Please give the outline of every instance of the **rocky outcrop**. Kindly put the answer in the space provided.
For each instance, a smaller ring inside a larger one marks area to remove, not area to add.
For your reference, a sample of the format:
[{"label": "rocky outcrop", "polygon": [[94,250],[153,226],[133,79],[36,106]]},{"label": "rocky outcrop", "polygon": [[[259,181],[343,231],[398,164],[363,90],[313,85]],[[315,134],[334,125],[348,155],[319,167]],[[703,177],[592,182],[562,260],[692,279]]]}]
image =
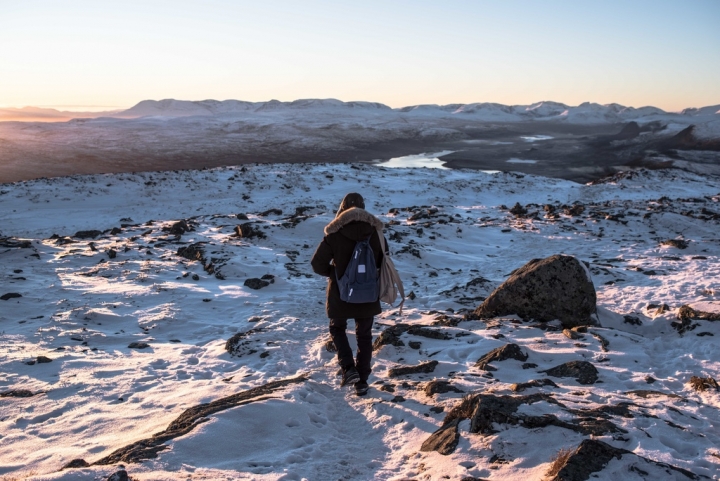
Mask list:
[{"label": "rocky outcrop", "polygon": [[548,374],[549,376],[562,378],[567,377],[575,378],[578,383],[586,385],[595,383],[598,378],[598,372],[594,365],[587,361],[571,361],[541,372]]},{"label": "rocky outcrop", "polygon": [[555,255],[544,259],[534,259],[516,271],[501,285],[475,310],[474,315],[479,318],[490,318],[499,316],[516,314],[524,318],[542,321],[560,320],[566,329],[581,325],[595,324],[591,316],[596,310],[596,293],[589,272],[582,263],[572,256]]},{"label": "rocky outcrop", "polygon": [[432,451],[436,451],[443,455],[448,455],[454,452],[458,444],[460,437],[458,427],[460,420],[456,419],[445,424],[424,441],[420,450],[424,452]]},{"label": "rocky outcrop", "polygon": [[525,361],[528,359],[528,355],[521,350],[520,346],[511,343],[497,348],[486,354],[476,362],[475,366],[488,371],[493,371],[497,369],[489,365],[490,362],[497,361],[501,361],[509,359],[513,359],[521,361]]}]

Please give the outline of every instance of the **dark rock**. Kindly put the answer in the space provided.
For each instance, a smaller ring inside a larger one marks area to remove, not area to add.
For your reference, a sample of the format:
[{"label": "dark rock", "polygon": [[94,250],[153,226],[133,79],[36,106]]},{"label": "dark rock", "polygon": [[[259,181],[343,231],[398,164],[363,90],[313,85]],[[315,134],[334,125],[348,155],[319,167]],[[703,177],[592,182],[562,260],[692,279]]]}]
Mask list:
[{"label": "dark rock", "polygon": [[235,234],[237,237],[250,239],[251,238],[257,238],[262,239],[266,238],[266,234],[260,230],[253,227],[253,223],[251,222],[250,222],[235,226]]},{"label": "dark rock", "polygon": [[389,344],[398,347],[406,345],[400,338],[401,335],[408,330],[409,326],[406,324],[396,324],[388,327],[384,330],[381,333],[375,340],[373,344],[373,350],[378,350],[384,345]]},{"label": "dark rock", "polygon": [[117,251],[111,248],[107,250],[107,252],[108,258],[113,259],[115,259],[117,256]]},{"label": "dark rock", "polygon": [[642,325],[642,321],[636,316],[626,315],[624,315],[624,320],[623,322],[627,324],[639,326]]},{"label": "dark rock", "polygon": [[533,380],[526,382],[513,384],[510,389],[515,392],[521,392],[528,388],[537,387],[550,386],[554,387],[558,387],[556,383],[549,379],[546,378],[538,380]]},{"label": "dark rock", "polygon": [[0,237],[0,247],[11,248],[30,248],[32,244],[30,240],[23,240],[11,237]]},{"label": "dark rock", "polygon": [[430,397],[437,393],[445,393],[449,392],[462,393],[465,391],[463,391],[452,385],[451,385],[449,381],[441,380],[435,380],[428,382],[425,386],[424,391],[426,396]]},{"label": "dark rock", "polygon": [[32,391],[23,389],[13,390],[2,392],[0,392],[0,398],[7,397],[15,397],[22,398],[31,397],[35,395]]},{"label": "dark rock", "polygon": [[455,419],[444,425],[433,433],[428,439],[423,442],[420,450],[423,452],[436,451],[443,455],[448,455],[453,453],[457,447],[460,437],[458,426],[460,419]]},{"label": "dark rock", "polygon": [[585,209],[585,207],[581,204],[576,204],[572,206],[564,208],[564,214],[568,215],[569,216],[578,216],[582,215]]},{"label": "dark rock", "polygon": [[431,361],[425,362],[415,366],[401,366],[392,368],[388,370],[388,377],[396,377],[404,375],[412,374],[425,373],[429,373],[433,372],[435,368],[439,363],[435,360]]},{"label": "dark rock", "polygon": [[528,355],[522,352],[521,348],[516,344],[511,343],[497,348],[486,354],[476,362],[475,366],[485,370],[496,370],[487,364],[491,362],[496,361],[501,361],[509,359],[513,359],[521,361],[525,361],[528,359]]},{"label": "dark rock", "polygon": [[695,310],[688,305],[684,305],[679,308],[677,315],[677,318],[682,321],[687,320],[701,320],[716,321],[720,320],[720,313],[714,313]]},{"label": "dark rock", "polygon": [[549,376],[562,378],[567,377],[575,378],[580,384],[594,384],[598,378],[598,372],[594,365],[587,361],[571,361],[541,372],[548,374]]},{"label": "dark rock", "polygon": [[698,391],[705,391],[711,388],[716,390],[720,389],[720,387],[715,379],[711,377],[703,378],[695,376],[692,376],[689,382],[694,389]]},{"label": "dark rock", "polygon": [[84,231],[79,231],[75,233],[74,237],[79,238],[81,239],[96,238],[102,234],[102,232],[98,230],[88,230]]},{"label": "dark rock", "polygon": [[387,392],[394,393],[395,391],[394,385],[390,384],[384,384],[378,389],[381,391]]},{"label": "dark rock", "polygon": [[270,352],[268,351],[264,351],[258,356],[261,358],[265,358],[269,356],[270,354]]},{"label": "dark rock", "polygon": [[203,262],[205,258],[205,254],[201,243],[196,243],[188,246],[180,247],[177,251],[177,255],[189,260],[193,261],[197,260]]},{"label": "dark rock", "polygon": [[6,301],[10,299],[17,298],[21,298],[22,296],[21,294],[17,293],[7,293],[1,296],[0,295],[0,300],[2,300]]},{"label": "dark rock", "polygon": [[533,363],[525,363],[522,365],[522,369],[530,369],[537,368],[538,366],[537,364]]},{"label": "dark rock", "polygon": [[421,348],[421,345],[422,343],[418,341],[409,341],[408,344],[409,347],[417,350]]},{"label": "dark rock", "polygon": [[406,400],[403,396],[399,395],[397,395],[391,399],[390,402],[397,403],[401,403],[406,401]]},{"label": "dark rock", "polygon": [[258,290],[262,288],[270,285],[270,281],[264,280],[257,278],[250,278],[245,280],[244,285],[245,286],[251,289]]},{"label": "dark rock", "polygon": [[128,348],[135,349],[144,349],[150,347],[149,343],[143,342],[133,342],[128,345]]},{"label": "dark rock", "polygon": [[595,323],[590,316],[596,311],[596,293],[586,268],[573,256],[555,255],[545,259],[534,259],[516,271],[501,285],[475,310],[474,314],[480,318],[489,318],[506,315],[516,314],[522,317],[544,321],[559,319],[566,328]]},{"label": "dark rock", "polygon": [[172,235],[179,236],[193,229],[191,227],[186,220],[181,220],[176,222],[169,227],[163,227],[162,231],[168,232]]},{"label": "dark rock", "polygon": [[661,245],[665,245],[673,247],[680,249],[686,249],[689,245],[688,241],[681,239],[668,239],[670,240],[665,240],[661,242]]},{"label": "dark rock", "polygon": [[128,481],[128,476],[127,471],[121,469],[110,475],[107,479],[107,481]]},{"label": "dark rock", "polygon": [[36,358],[36,362],[39,364],[52,362],[52,359],[49,358],[45,356],[37,356]]},{"label": "dark rock", "polygon": [[117,235],[121,233],[122,231],[122,229],[117,227],[113,227],[110,232],[110,235]]},{"label": "dark rock", "polygon": [[[596,439],[586,439],[571,453],[554,462],[559,464],[551,468],[547,481],[583,481],[598,477],[596,473],[600,472],[614,459],[621,459],[626,456],[632,457],[644,462],[648,466],[659,468],[664,472],[665,479],[683,479],[676,476],[681,473],[686,479],[697,480],[701,477],[681,468],[658,462],[636,455],[630,451],[621,448],[617,448]],[[640,467],[641,463],[633,462],[630,469],[640,473],[643,479],[649,474]]]},{"label": "dark rock", "polygon": [[74,459],[62,466],[61,470],[68,469],[79,468],[90,467],[90,464],[88,463],[83,459]]},{"label": "dark rock", "polygon": [[433,339],[444,340],[448,340],[452,338],[450,335],[440,330],[436,330],[418,326],[409,326],[407,330],[407,334]]},{"label": "dark rock", "polygon": [[515,202],[517,203],[508,211],[516,217],[521,217],[527,214],[528,213],[527,209],[522,206],[519,202]]},{"label": "dark rock", "polygon": [[258,215],[263,217],[271,215],[282,215],[282,209],[272,208],[270,209],[265,211],[259,214]]},{"label": "dark rock", "polygon": [[238,213],[236,216],[238,220],[249,220],[248,216],[246,214],[242,213]]}]

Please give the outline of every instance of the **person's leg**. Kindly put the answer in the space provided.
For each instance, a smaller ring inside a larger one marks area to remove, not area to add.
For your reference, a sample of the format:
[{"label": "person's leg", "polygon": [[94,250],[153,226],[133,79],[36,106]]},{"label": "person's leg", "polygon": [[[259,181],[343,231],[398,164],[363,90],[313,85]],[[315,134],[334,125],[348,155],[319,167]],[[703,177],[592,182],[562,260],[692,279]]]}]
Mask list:
[{"label": "person's leg", "polygon": [[373,317],[367,318],[355,318],[356,327],[357,355],[356,367],[362,381],[367,381],[371,371],[372,345],[372,335]]},{"label": "person's leg", "polygon": [[329,331],[337,351],[338,362],[343,369],[343,371],[355,366],[352,350],[349,343],[346,332],[347,326],[347,319],[330,319],[329,326]]}]

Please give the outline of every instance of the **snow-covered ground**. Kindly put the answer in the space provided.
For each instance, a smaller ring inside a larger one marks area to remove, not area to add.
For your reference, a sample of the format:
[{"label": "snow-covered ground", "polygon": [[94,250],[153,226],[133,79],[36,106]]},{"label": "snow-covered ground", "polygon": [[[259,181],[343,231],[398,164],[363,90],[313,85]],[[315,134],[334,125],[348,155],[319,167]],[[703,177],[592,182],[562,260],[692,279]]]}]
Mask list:
[{"label": "snow-covered ground", "polygon": [[[435,169],[390,169],[379,165],[271,164],[197,171],[77,176],[0,185],[0,237],[28,239],[28,247],[15,247],[5,238],[0,249],[0,294],[20,294],[0,301],[0,394],[27,389],[32,397],[0,397],[0,479],[99,480],[118,470],[118,463],[58,471],[74,458],[93,464],[117,450],[162,431],[187,409],[278,380],[304,377],[251,402],[219,411],[185,434],[166,441],[156,457],[140,463],[121,463],[135,480],[220,479],[301,480],[541,479],[560,448],[575,448],[586,435],[556,426],[532,429],[501,423],[491,435],[470,434],[468,420],[460,423],[461,440],[455,452],[447,456],[419,449],[466,393],[514,394],[511,385],[548,376],[539,372],[572,360],[591,361],[599,371],[599,384],[582,385],[570,378],[552,378],[557,386],[533,387],[521,394],[545,392],[564,407],[543,401],[519,407],[522,413],[570,419],[581,409],[627,407],[629,415],[610,414],[608,420],[621,430],[594,437],[635,454],[718,480],[720,468],[720,392],[695,392],[688,383],[692,376],[718,378],[720,323],[705,321],[681,334],[671,326],[679,307],[686,304],[703,311],[720,312],[720,178],[677,171],[643,171],[594,185],[517,174]],[[376,320],[375,335],[399,322],[428,327],[447,336],[437,339],[403,333],[404,346],[385,345],[375,352],[370,394],[361,398],[339,387],[334,353],[326,351],[325,280],[312,274],[308,261],[344,194],[354,191],[364,194],[368,209],[386,222],[386,235],[409,294],[403,314],[390,307]],[[512,317],[493,321],[461,320],[513,271],[530,260],[562,252],[588,261],[597,293],[601,325],[577,340]],[[492,364],[498,369],[490,374],[474,366],[479,357],[506,343],[517,343],[528,355],[529,369],[513,359]],[[641,469],[623,457],[598,473],[599,479],[650,479],[657,470]],[[389,368],[438,360],[433,373],[390,377]],[[178,249],[200,243],[209,268],[177,255]],[[460,391],[428,395],[423,391],[431,380],[445,380]],[[240,238],[233,235],[235,226],[249,222],[266,237]],[[273,282],[258,291],[245,286],[245,280],[270,275]],[[192,229],[178,237],[164,230],[183,218]],[[234,357],[224,349],[227,339],[244,333]],[[518,202],[530,211],[525,217],[514,217],[507,209]],[[688,241],[684,249],[661,243],[672,238]],[[104,231],[95,238],[75,236],[86,230]],[[128,348],[133,341],[150,344],[144,349]],[[646,397],[631,393],[640,389],[657,392]],[[555,207],[557,215],[546,214],[545,203]]]}]

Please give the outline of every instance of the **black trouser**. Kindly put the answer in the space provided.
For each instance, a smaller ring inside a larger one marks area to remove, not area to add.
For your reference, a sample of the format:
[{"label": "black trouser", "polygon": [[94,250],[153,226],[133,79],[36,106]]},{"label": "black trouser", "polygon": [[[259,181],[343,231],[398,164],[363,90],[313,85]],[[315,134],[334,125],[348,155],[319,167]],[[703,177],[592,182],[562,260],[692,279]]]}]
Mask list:
[{"label": "black trouser", "polygon": [[346,334],[347,324],[347,319],[330,319],[329,328],[330,334],[338,352],[338,360],[341,367],[345,369],[355,366],[360,376],[360,379],[366,381],[371,373],[372,343],[372,335],[373,317],[367,318],[355,318],[355,325],[357,345],[357,360],[353,361],[353,353]]}]

